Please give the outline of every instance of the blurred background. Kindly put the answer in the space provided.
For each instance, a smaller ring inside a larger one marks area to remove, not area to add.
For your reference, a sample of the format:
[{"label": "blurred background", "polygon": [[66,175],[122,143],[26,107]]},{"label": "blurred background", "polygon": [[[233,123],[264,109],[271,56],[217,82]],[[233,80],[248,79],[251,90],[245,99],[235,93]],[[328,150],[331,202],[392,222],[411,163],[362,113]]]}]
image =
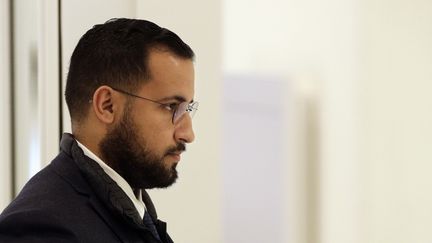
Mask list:
[{"label": "blurred background", "polygon": [[62,132],[70,130],[70,120],[63,96],[70,55],[80,37],[92,26],[114,17],[127,17],[148,19],[179,34],[196,51],[196,100],[200,100],[200,109],[193,121],[197,138],[179,165],[180,180],[168,190],[154,190],[150,192],[155,202],[160,218],[168,222],[169,231],[175,242],[242,243],[413,243],[432,242],[432,191],[432,151],[429,147],[432,143],[432,2],[428,0],[252,0],[165,1],[148,0],[0,0],[0,210],[7,206],[31,176],[49,163],[58,152],[58,144]]}]

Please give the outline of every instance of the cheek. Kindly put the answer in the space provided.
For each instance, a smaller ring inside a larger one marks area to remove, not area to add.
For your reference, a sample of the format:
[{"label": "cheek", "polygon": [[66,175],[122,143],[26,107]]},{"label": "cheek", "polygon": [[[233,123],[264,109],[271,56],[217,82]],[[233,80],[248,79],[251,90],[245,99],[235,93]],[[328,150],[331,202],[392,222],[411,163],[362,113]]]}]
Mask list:
[{"label": "cheek", "polygon": [[144,141],[146,141],[147,148],[154,152],[158,153],[158,154],[166,152],[167,149],[175,144],[174,141],[174,136],[173,132],[171,128],[167,128],[164,124],[160,123],[148,123],[141,128],[141,132],[140,136],[142,136]]}]

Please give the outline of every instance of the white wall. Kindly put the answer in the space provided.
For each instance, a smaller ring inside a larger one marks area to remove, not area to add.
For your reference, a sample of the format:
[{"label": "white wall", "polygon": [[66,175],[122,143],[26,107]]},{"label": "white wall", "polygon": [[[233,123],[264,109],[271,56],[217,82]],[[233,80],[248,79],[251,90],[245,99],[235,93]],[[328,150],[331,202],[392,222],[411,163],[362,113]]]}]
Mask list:
[{"label": "white wall", "polygon": [[362,54],[361,58],[362,70],[358,87],[361,122],[358,127],[361,132],[360,140],[362,172],[362,182],[366,196],[363,201],[363,214],[365,226],[365,242],[377,243],[386,242],[396,243],[409,242],[432,242],[430,227],[432,223],[432,194],[429,190],[432,186],[432,163],[431,139],[432,135],[432,95],[432,33],[431,29],[432,17],[432,2],[421,0],[401,0],[397,1],[383,0],[373,1],[362,1],[361,10]]},{"label": "white wall", "polygon": [[407,1],[373,0],[289,1],[224,1],[224,8],[224,71],[230,73],[245,73],[265,75],[281,75],[288,81],[287,116],[290,122],[286,128],[286,208],[285,212],[286,242],[335,243],[356,242],[360,243],[431,242],[432,236],[428,230],[432,216],[432,194],[428,193],[432,180],[430,176],[432,154],[428,145],[432,134],[430,109],[432,102],[430,94],[432,75],[432,34],[430,27],[432,12],[432,2],[422,0]]},{"label": "white wall", "polygon": [[[225,1],[224,34],[224,71],[228,73],[245,73],[284,77],[287,83],[285,92],[288,122],[282,132],[288,137],[282,145],[285,149],[285,184],[285,209],[279,213],[284,214],[285,242],[357,242],[357,230],[359,226],[357,220],[357,184],[355,147],[356,133],[354,126],[356,113],[353,98],[356,75],[356,15],[354,1],[333,0],[324,2],[315,0],[303,1]],[[250,92],[246,86],[242,92]],[[249,229],[243,228],[244,233]]]},{"label": "white wall", "polygon": [[8,1],[1,1],[0,4],[0,78],[0,95],[1,99],[0,106],[0,162],[0,212],[5,207],[6,207],[10,200],[12,195],[12,174],[11,147],[11,93],[10,95],[11,85],[10,81],[11,76],[10,71],[11,71],[10,54],[10,7]]}]

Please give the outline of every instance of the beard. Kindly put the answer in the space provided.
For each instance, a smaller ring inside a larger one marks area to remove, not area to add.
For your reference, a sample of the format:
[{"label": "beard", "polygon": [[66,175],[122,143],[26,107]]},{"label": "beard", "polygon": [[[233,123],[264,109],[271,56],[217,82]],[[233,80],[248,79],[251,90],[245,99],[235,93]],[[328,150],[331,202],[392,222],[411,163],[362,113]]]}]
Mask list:
[{"label": "beard", "polygon": [[177,163],[170,166],[165,165],[164,158],[171,153],[185,150],[185,144],[179,143],[175,146],[168,148],[162,155],[158,155],[151,151],[146,146],[148,141],[139,138],[137,134],[140,134],[140,130],[132,120],[129,114],[129,109],[126,109],[122,119],[119,124],[109,131],[99,144],[99,148],[105,162],[114,170],[126,180],[133,189],[165,188],[173,184],[179,176],[176,169]]}]

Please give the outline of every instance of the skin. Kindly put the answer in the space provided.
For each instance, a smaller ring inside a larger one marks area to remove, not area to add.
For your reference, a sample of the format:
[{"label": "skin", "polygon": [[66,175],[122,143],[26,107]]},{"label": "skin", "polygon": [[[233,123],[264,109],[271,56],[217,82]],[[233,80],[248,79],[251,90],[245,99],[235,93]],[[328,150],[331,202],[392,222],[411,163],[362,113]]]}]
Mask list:
[{"label": "skin", "polygon": [[[194,139],[194,133],[192,127],[192,122],[190,116],[186,114],[174,125],[171,120],[172,113],[160,105],[137,98],[132,98],[130,103],[131,107],[129,115],[136,127],[136,134],[143,147],[145,147],[154,154],[163,157],[163,163],[166,168],[169,168],[180,161],[180,153],[166,155],[166,150],[171,147],[175,146],[179,143],[191,143]],[[146,81],[139,89],[133,92],[134,94],[164,103],[179,103],[183,101],[192,102],[194,95],[194,69],[192,60],[179,57],[166,50],[154,49],[150,52],[148,64],[150,71],[150,80]],[[101,86],[95,91],[87,118],[79,124],[72,123],[72,132],[77,140],[83,144],[104,161],[104,159],[99,149],[99,143],[106,135],[108,131],[116,126],[122,119],[127,99],[127,96],[114,90],[108,86]],[[147,141],[146,145],[143,141]]]}]

